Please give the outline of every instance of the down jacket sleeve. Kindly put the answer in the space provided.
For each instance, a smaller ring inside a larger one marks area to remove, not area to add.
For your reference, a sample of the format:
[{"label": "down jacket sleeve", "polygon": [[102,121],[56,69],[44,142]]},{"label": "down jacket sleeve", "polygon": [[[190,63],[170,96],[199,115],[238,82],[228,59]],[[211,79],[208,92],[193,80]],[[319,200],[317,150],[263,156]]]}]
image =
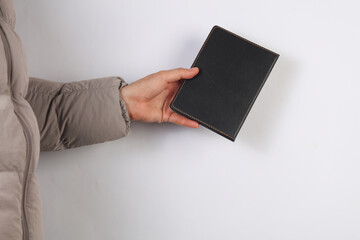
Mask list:
[{"label": "down jacket sleeve", "polygon": [[124,101],[123,101],[119,90],[128,84],[120,77],[109,77],[78,81],[79,82],[60,83],[38,78],[29,78],[28,91],[26,95],[26,100],[30,103],[37,118],[41,140],[41,151],[54,151],[61,150],[119,139],[129,134],[131,121]]}]

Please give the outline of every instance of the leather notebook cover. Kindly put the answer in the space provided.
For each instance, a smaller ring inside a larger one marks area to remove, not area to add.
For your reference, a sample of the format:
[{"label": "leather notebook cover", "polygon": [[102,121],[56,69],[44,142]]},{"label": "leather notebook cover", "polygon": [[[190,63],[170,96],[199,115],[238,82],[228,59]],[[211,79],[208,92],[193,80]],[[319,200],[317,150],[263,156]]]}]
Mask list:
[{"label": "leather notebook cover", "polygon": [[223,136],[232,141],[234,141],[262,87],[270,73],[279,56],[280,55],[245,39],[219,26],[215,25],[211,30],[191,67],[198,67],[200,71],[193,79],[183,81],[171,103],[170,107],[173,111],[197,122],[201,125]]}]

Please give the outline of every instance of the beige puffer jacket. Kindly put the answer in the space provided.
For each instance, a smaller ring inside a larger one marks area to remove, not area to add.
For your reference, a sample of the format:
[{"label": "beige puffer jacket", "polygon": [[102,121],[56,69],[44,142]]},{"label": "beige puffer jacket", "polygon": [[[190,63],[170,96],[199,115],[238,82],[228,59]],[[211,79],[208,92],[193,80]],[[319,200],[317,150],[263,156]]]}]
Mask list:
[{"label": "beige puffer jacket", "polygon": [[24,50],[21,41],[14,31],[15,21],[15,12],[13,0],[0,0],[0,141],[0,240],[17,240],[22,239],[39,240],[43,238],[41,202],[38,181],[35,173],[40,151],[60,150],[118,139],[129,134],[130,121],[126,106],[118,90],[127,85],[121,77],[110,77],[66,83],[61,83],[35,78],[29,78]]}]

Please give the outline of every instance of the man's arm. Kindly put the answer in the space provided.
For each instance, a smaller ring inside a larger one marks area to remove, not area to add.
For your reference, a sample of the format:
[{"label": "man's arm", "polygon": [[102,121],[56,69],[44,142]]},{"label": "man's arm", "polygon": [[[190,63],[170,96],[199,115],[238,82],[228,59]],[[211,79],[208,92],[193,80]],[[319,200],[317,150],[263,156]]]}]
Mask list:
[{"label": "man's arm", "polygon": [[60,83],[38,78],[30,78],[26,98],[32,107],[38,121],[41,140],[41,151],[55,151],[114,140],[121,138],[129,134],[131,120],[124,101],[121,96],[120,90],[127,84],[121,77],[107,77],[67,83]]},{"label": "man's arm", "polygon": [[41,140],[41,151],[60,150],[114,140],[129,135],[131,121],[155,122],[159,123],[170,122],[192,128],[199,128],[199,123],[170,110],[170,103],[180,86],[183,79],[191,79],[199,72],[199,68],[186,69],[182,67],[177,69],[158,71],[128,85],[121,77],[109,77],[66,83],[54,82],[37,78],[30,78],[28,90],[26,98],[32,107],[38,120]]}]

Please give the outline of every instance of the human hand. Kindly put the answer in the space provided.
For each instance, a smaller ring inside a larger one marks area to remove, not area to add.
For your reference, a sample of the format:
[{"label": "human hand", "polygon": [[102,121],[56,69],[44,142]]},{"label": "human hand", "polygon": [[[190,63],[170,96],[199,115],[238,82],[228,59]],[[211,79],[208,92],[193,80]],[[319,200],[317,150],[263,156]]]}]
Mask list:
[{"label": "human hand", "polygon": [[160,123],[165,122],[170,122],[192,128],[196,128],[199,127],[199,123],[189,119],[175,112],[170,109],[170,104],[182,82],[185,79],[191,79],[199,72],[199,68],[195,67],[190,69],[180,68],[169,70],[164,70],[151,74],[124,87],[120,91],[122,98],[126,104],[130,119],[134,121],[138,120],[146,122],[156,122]]}]

